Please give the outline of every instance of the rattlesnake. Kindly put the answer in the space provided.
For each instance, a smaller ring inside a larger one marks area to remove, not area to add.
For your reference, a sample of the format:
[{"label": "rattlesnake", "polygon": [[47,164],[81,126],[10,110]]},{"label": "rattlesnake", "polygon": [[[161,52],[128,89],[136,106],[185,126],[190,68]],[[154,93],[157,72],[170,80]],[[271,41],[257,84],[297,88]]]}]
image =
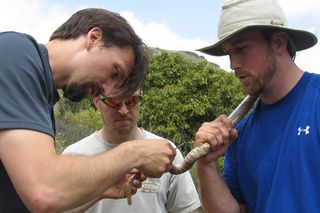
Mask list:
[{"label": "rattlesnake", "polygon": [[[168,171],[172,174],[180,174],[185,172],[191,168],[195,161],[207,154],[211,151],[211,147],[209,143],[206,143],[201,146],[197,147],[190,151],[184,159],[183,161],[176,165],[172,164],[172,168]],[[240,120],[245,116],[252,106],[256,101],[258,97],[249,95],[245,97],[245,98],[229,116],[228,118],[232,120],[232,122],[233,126],[234,126],[239,123]],[[134,176],[128,185],[127,196],[128,205],[131,205],[132,201],[132,195],[131,192],[133,179],[134,180],[138,178]]]}]

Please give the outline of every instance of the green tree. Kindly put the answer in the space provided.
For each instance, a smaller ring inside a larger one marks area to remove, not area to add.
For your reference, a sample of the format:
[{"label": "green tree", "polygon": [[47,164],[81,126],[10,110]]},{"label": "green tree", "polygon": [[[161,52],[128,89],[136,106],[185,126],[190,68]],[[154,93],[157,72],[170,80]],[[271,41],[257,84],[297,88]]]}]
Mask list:
[{"label": "green tree", "polygon": [[62,97],[55,107],[56,123],[57,130],[56,139],[56,144],[55,142],[57,152],[60,153],[65,149],[65,147],[87,136],[93,132],[101,127],[102,123],[100,112],[96,110],[96,109],[92,102],[92,98],[88,97],[78,103],[71,102],[67,99]]},{"label": "green tree", "polygon": [[146,129],[156,133],[173,141],[177,144],[187,141],[187,145],[183,150],[185,154],[191,150],[193,146],[193,141],[195,133],[203,122],[214,120],[219,115],[224,113],[228,114],[240,102],[243,97],[240,86],[232,73],[229,73],[211,64],[205,60],[191,61],[183,55],[179,53],[160,52],[153,57],[151,61],[150,68],[143,90],[144,94],[143,102],[141,108],[140,124]]}]

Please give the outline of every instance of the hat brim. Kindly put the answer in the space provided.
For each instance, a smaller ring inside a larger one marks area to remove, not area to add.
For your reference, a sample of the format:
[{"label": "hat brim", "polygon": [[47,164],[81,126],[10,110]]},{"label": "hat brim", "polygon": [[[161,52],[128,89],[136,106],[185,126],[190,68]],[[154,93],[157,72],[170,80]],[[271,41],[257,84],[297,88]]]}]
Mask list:
[{"label": "hat brim", "polygon": [[253,26],[248,26],[241,29],[230,34],[224,38],[212,45],[198,49],[197,51],[199,51],[209,55],[217,56],[221,56],[226,55],[222,48],[222,44],[238,34],[246,30],[255,29],[255,30],[264,29],[272,29],[284,31],[288,33],[291,37],[295,45],[297,51],[300,51],[309,48],[313,46],[317,43],[317,37],[313,34],[307,31],[300,30],[282,27],[279,27],[267,25],[255,25]]}]

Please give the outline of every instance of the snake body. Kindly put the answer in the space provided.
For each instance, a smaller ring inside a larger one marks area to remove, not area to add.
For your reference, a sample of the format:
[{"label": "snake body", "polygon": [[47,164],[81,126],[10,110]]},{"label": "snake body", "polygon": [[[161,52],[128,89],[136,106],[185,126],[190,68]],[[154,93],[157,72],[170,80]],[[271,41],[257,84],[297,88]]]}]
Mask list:
[{"label": "snake body", "polygon": [[[191,168],[195,161],[209,153],[211,151],[211,147],[209,143],[206,143],[201,146],[197,147],[190,151],[184,159],[183,161],[176,165],[172,164],[172,166],[169,172],[173,174],[179,174],[183,173]],[[232,120],[232,122],[233,126],[234,126],[239,123],[241,119],[245,116],[257,99],[257,96],[253,96],[249,95],[244,98],[244,99],[237,107],[228,117],[228,118]]]},{"label": "snake body", "polygon": [[132,204],[132,185],[134,180],[138,180],[140,178],[141,174],[142,173],[138,173],[134,175],[130,181],[128,185],[127,192],[127,202],[130,207]]},{"label": "snake body", "polygon": [[127,192],[127,202],[130,207],[132,204],[132,181],[130,181],[128,185]]},{"label": "snake body", "polygon": [[[184,159],[180,163],[176,165],[172,164],[172,168],[168,171],[172,174],[180,174],[185,172],[191,168],[195,161],[209,153],[211,150],[211,145],[208,143],[206,143],[201,146],[197,147],[190,151]],[[228,117],[228,118],[232,120],[232,122],[233,126],[234,126],[239,123],[242,118],[246,115],[252,106],[256,101],[258,97],[249,95],[244,98],[244,99],[237,107]],[[130,182],[128,186],[127,197],[128,205],[132,205],[131,191],[132,187],[132,183],[136,175],[135,175]]]}]

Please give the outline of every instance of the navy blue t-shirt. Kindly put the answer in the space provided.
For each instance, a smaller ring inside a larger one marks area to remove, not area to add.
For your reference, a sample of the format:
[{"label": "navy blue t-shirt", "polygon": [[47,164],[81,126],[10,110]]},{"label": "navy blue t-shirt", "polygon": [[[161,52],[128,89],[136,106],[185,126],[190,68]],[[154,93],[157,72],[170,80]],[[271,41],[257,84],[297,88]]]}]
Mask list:
[{"label": "navy blue t-shirt", "polygon": [[[0,126],[0,130],[17,129],[27,129],[42,132],[54,137],[55,135],[55,126],[53,112],[53,105],[59,100],[59,96],[53,82],[51,70],[49,63],[48,54],[47,50],[44,45],[38,43],[29,35],[13,32],[4,32],[0,34]],[[28,211],[15,191],[13,186],[1,161],[0,162],[0,212],[28,212]]]},{"label": "navy blue t-shirt", "polygon": [[320,115],[320,75],[308,73],[306,72],[294,88],[283,98],[275,104],[265,105],[260,100],[252,113],[237,126],[239,137],[228,149],[225,156],[225,164],[223,176],[229,188],[236,199],[241,203],[246,205],[250,212],[288,212],[292,213],[297,212],[306,212],[311,213],[320,211]]}]

